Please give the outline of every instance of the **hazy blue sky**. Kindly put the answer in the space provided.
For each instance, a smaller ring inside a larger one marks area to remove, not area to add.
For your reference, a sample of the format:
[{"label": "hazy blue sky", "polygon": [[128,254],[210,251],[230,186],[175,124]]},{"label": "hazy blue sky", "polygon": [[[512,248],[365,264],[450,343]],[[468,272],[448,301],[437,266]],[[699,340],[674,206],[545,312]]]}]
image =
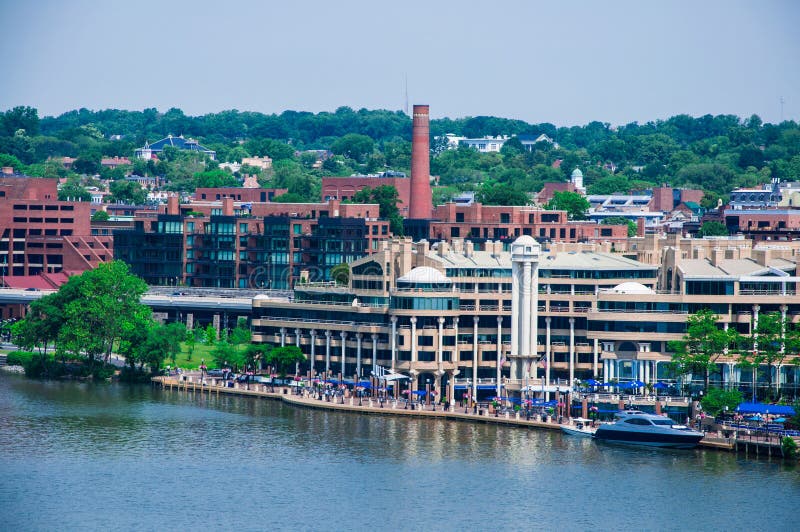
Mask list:
[{"label": "hazy blue sky", "polygon": [[406,76],[410,103],[429,103],[433,117],[492,115],[567,126],[597,120],[615,124],[664,118],[678,113],[758,115],[770,123],[781,120],[781,96],[785,99],[783,118],[800,120],[800,0],[582,1],[379,1],[288,1],[230,0],[224,1],[0,0],[0,72],[0,109],[26,104],[38,108],[42,117],[81,107],[137,109],[178,107],[193,115],[233,108],[271,113],[285,110],[332,111],[338,107],[404,109]]}]

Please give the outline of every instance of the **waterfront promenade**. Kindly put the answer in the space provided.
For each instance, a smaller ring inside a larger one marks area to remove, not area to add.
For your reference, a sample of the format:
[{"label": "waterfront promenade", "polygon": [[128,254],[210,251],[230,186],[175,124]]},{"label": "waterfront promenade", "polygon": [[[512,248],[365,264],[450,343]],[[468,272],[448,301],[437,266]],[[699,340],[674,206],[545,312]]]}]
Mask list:
[{"label": "waterfront promenade", "polygon": [[[506,425],[532,429],[553,430],[560,430],[560,426],[555,419],[547,415],[544,420],[540,415],[532,415],[529,420],[524,412],[496,412],[486,408],[467,408],[457,406],[444,411],[440,405],[435,406],[427,404],[389,398],[381,402],[377,398],[363,397],[328,396],[308,389],[292,387],[234,383],[232,387],[226,386],[226,381],[207,378],[202,384],[197,376],[187,376],[186,380],[181,380],[177,377],[158,376],[152,379],[154,384],[165,389],[204,394],[224,394],[255,397],[277,400],[296,407],[313,408],[371,415],[425,417],[467,422]],[[736,449],[736,440],[709,433],[700,443],[701,447],[725,451],[732,451]],[[762,442],[762,454],[770,454],[770,442]],[[757,453],[752,441],[749,446]]]}]

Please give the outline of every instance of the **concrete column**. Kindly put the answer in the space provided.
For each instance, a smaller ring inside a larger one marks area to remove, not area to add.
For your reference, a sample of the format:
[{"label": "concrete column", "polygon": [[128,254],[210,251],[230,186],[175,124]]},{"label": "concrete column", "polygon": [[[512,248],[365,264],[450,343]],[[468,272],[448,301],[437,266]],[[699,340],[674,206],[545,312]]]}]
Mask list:
[{"label": "concrete column", "polygon": [[501,389],[502,363],[501,349],[502,351],[502,316],[496,317],[497,323],[497,340],[496,363],[496,396],[502,396]]},{"label": "concrete column", "polygon": [[416,317],[410,317],[411,327],[411,365],[412,369],[417,361],[417,331],[416,327],[417,319]]},{"label": "concrete column", "polygon": [[443,327],[445,319],[442,317],[438,317],[438,344],[437,359],[439,375],[441,375],[442,370],[443,366],[443,337],[444,339],[443,331]]},{"label": "concrete column", "polygon": [[[723,330],[727,333],[729,329],[729,323],[727,322],[723,324]],[[723,349],[723,353],[726,357],[728,355],[729,351],[729,347],[727,346],[726,345]]]},{"label": "concrete column", "polygon": [[453,356],[453,362],[456,366],[456,368],[459,363],[460,359],[459,332],[459,318],[454,316],[453,320],[454,330],[455,346]]},{"label": "concrete column", "polygon": [[594,338],[593,347],[593,378],[597,380],[598,374],[598,370],[599,348],[599,340]]},{"label": "concrete column", "polygon": [[281,329],[280,327],[281,343],[281,347],[283,347],[285,346],[286,334],[286,329],[282,327]]},{"label": "concrete column", "polygon": [[347,334],[344,330],[340,332],[341,344],[341,369],[342,379],[346,376],[345,368],[346,350],[346,342]]},{"label": "concrete column", "polygon": [[372,370],[373,374],[377,374],[377,350],[378,334],[371,334],[372,348]]},{"label": "concrete column", "polygon": [[[545,366],[545,382],[546,386],[551,386],[551,368],[552,364],[551,353],[551,317],[546,317],[545,320],[546,325]],[[548,391],[545,398],[549,401],[550,399],[550,392]]]},{"label": "concrete column", "polygon": [[[301,350],[301,341],[300,330],[299,328],[295,328],[295,334],[296,344],[297,348]],[[296,376],[300,375],[299,374],[299,362],[296,362],[295,373]]]},{"label": "concrete column", "polygon": [[356,336],[357,340],[357,368],[356,373],[359,379],[362,375],[361,371],[362,359],[362,340],[363,334],[358,332]]},{"label": "concrete column", "polygon": [[530,328],[532,327],[531,318],[531,263],[526,261],[523,265],[523,270],[521,283],[522,285],[522,292],[520,297],[521,313],[521,333],[520,356],[527,358],[532,357],[530,341]]},{"label": "concrete column", "polygon": [[575,325],[575,318],[569,318],[570,330],[569,360],[569,376],[570,380],[569,385],[571,390],[574,386],[575,374],[575,364],[576,360],[575,349],[574,333]]},{"label": "concrete column", "polygon": [[311,338],[310,353],[310,366],[312,377],[314,372],[315,354],[315,347],[317,334],[316,330],[311,329],[310,334]]},{"label": "concrete column", "polygon": [[473,355],[472,366],[473,364],[472,373],[472,400],[475,401],[477,394],[477,381],[478,359],[478,328],[479,320],[478,316],[473,316]]},{"label": "concrete column", "polygon": [[[396,343],[397,335],[397,317],[392,315],[391,320],[391,369],[394,370],[395,369],[396,359],[397,341]],[[394,387],[397,389],[397,386]]]},{"label": "concrete column", "polygon": [[330,329],[325,331],[326,341],[326,348],[325,369],[326,377],[328,377],[330,372],[330,357],[331,337],[331,333]]}]

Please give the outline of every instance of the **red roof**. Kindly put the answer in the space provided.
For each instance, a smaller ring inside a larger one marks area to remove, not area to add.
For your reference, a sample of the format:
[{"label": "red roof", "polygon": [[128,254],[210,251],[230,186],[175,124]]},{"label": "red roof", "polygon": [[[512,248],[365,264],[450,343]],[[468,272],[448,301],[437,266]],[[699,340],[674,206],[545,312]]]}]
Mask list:
[{"label": "red roof", "polygon": [[33,288],[43,290],[53,290],[58,288],[62,285],[66,283],[68,279],[68,275],[64,273],[43,273],[39,275],[12,276],[6,275],[4,278],[4,284],[6,288],[21,289]]}]

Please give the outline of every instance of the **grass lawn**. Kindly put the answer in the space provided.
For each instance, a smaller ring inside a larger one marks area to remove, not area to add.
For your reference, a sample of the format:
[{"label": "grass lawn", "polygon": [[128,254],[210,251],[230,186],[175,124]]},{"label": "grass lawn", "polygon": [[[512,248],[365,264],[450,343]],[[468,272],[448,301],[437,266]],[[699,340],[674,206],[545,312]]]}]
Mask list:
[{"label": "grass lawn", "polygon": [[[210,368],[214,367],[213,357],[210,355],[213,350],[213,346],[209,346],[201,343],[196,343],[190,361],[189,358],[189,350],[187,344],[181,343],[181,351],[176,357],[176,365],[181,368],[188,369],[197,369],[201,363],[201,359],[205,359],[205,364]],[[171,359],[166,359],[163,365],[172,365]]]}]

